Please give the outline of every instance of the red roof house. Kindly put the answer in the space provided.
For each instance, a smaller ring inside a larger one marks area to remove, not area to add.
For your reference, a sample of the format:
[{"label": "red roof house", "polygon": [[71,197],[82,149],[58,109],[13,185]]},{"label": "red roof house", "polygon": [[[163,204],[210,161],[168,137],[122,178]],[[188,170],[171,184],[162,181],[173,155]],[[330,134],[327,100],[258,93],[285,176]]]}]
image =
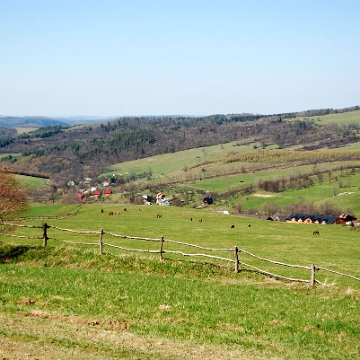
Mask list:
[{"label": "red roof house", "polygon": [[100,196],[101,196],[101,190],[95,190],[93,193],[93,195],[97,197]]},{"label": "red roof house", "polygon": [[105,191],[105,195],[111,195],[112,194],[112,190],[110,189],[106,189]]}]

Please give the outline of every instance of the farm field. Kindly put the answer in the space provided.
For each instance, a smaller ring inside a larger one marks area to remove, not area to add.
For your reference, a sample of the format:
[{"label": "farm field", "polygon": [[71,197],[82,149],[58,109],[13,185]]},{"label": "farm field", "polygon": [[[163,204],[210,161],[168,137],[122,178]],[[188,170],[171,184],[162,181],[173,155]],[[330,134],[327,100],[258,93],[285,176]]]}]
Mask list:
[{"label": "farm field", "polygon": [[48,179],[44,179],[42,178],[29,176],[21,175],[16,174],[15,177],[18,182],[31,189],[32,188],[33,188],[46,185],[49,186],[50,182]]},{"label": "farm field", "polygon": [[[104,245],[104,255],[100,255],[98,246],[82,245],[77,242],[98,243],[99,235],[91,235],[48,229],[48,247],[42,248],[41,229],[16,228],[15,234],[35,237],[31,239],[2,236],[0,250],[0,298],[2,305],[0,312],[0,356],[11,358],[24,358],[24,354],[33,354],[40,358],[149,359],[294,359],[355,359],[360,357],[359,339],[360,312],[358,304],[360,295],[360,282],[321,271],[315,276],[324,284],[318,284],[313,288],[307,284],[282,281],[251,271],[240,263],[240,273],[234,274],[233,265],[226,261],[185,257],[165,252],[180,245],[166,243],[167,238],[213,248],[232,248],[236,245],[259,256],[281,262],[305,265],[314,264],[360,277],[358,260],[360,256],[359,233],[341,225],[312,225],[290,224],[226,215],[205,209],[193,209],[153,206],[126,206],[126,213],[121,205],[111,204],[83,205],[75,215],[61,220],[49,219],[22,221],[23,224],[41,225],[44,221],[60,228],[86,231],[103,229],[108,232],[143,237],[165,237],[163,262],[159,261],[159,254],[133,253]],[[269,265],[240,253],[239,260],[288,276],[309,278],[309,272]],[[131,239],[115,238],[106,233],[102,241],[130,248],[157,249],[159,244]],[[28,216],[52,215],[70,213],[75,210],[72,205],[65,208],[39,205],[29,211]],[[187,253],[200,253],[204,250],[186,248]],[[320,230],[320,237],[314,237],[312,233],[315,228]],[[119,211],[118,215],[109,215],[109,211]],[[222,252],[222,256],[232,257],[230,253]]]},{"label": "farm field", "polygon": [[[166,154],[158,155],[146,158],[125,162],[119,164],[115,164],[110,168],[114,173],[121,174],[140,173],[146,171],[151,170],[153,177],[161,177],[178,172],[182,172],[183,167],[197,163],[213,160],[226,155],[231,152],[237,152],[235,153],[250,151],[253,149],[253,143],[244,145],[241,145],[241,142],[232,142],[224,144],[198,148]],[[251,141],[250,138],[247,142]]]},{"label": "farm field", "polygon": [[[168,245],[174,248],[174,244],[166,243],[166,239],[188,243],[210,248],[230,249],[231,252],[234,246],[254,253],[261,257],[287,263],[306,265],[313,263],[326,267],[337,267],[333,270],[348,272],[360,278],[360,273],[356,261],[360,256],[359,231],[350,231],[349,227],[338,225],[309,225],[284,223],[224,214],[216,211],[210,206],[199,209],[194,209],[171,207],[126,205],[126,213],[123,206],[116,204],[83,204],[75,215],[60,219],[45,219],[22,221],[20,223],[40,226],[45,222],[56,227],[85,232],[85,234],[72,233],[50,228],[48,234],[50,246],[59,245],[57,241],[66,240],[70,242],[93,242],[97,251],[99,234],[86,234],[86,231],[97,232],[102,229],[107,233],[158,239],[165,237],[164,251]],[[29,211],[29,216],[63,216],[77,211],[75,205],[61,206],[43,206],[39,205]],[[123,244],[123,246],[143,249],[152,248],[158,249],[159,244],[143,241],[137,241],[105,235],[103,241],[107,243]],[[42,245],[42,229],[36,229],[17,227],[14,234],[36,236],[40,239],[30,239],[12,238],[11,242],[18,244]],[[321,232],[321,238],[315,238],[312,234],[315,228]],[[116,253],[115,249],[107,248],[105,252]],[[190,253],[199,251],[186,249]],[[347,264],[353,257],[352,265]],[[118,215],[108,215],[115,211]],[[57,240],[53,243],[51,237]],[[161,218],[156,217],[161,213]],[[252,227],[247,227],[250,222]]]}]

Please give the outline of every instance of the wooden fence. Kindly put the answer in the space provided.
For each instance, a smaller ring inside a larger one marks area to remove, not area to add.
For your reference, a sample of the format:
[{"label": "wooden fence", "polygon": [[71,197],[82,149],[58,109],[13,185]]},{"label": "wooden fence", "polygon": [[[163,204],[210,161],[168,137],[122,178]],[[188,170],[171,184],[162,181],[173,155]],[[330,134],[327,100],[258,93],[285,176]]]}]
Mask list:
[{"label": "wooden fence", "polygon": [[[308,283],[314,287],[315,283],[324,284],[315,278],[316,271],[324,271],[356,280],[360,282],[360,278],[323,267],[316,266],[312,264],[308,266],[289,264],[260,257],[236,246],[232,248],[209,248],[189,243],[167,239],[165,240],[163,236],[157,239],[151,238],[137,237],[117,234],[106,231],[102,228],[98,231],[81,231],[62,228],[44,223],[40,226],[17,224],[5,222],[0,222],[0,225],[15,227],[35,228],[42,229],[42,235],[38,237],[24,236],[9,234],[2,234],[2,235],[11,237],[35,239],[42,239],[45,248],[49,240],[55,240],[67,243],[94,246],[98,246],[100,255],[104,253],[104,246],[115,248],[126,251],[150,253],[158,253],[160,262],[164,260],[163,254],[174,254],[184,256],[189,256],[210,258],[215,260],[219,260],[234,264],[234,270],[236,273],[241,272],[240,265],[244,267],[265,275],[271,277],[281,280],[297,282]],[[302,269],[310,271],[310,279],[301,279],[279,275],[264,270],[239,260],[239,254],[244,254],[261,261],[281,266]],[[104,235],[113,237],[133,240],[155,242],[159,243],[159,250],[142,249],[128,248],[112,244],[104,241]],[[52,228],[61,231],[74,233],[84,235],[98,235],[99,239],[98,242],[83,242],[63,240],[48,237],[48,229]],[[181,246],[190,247],[211,252],[226,252],[233,255],[231,258],[201,253],[187,253],[177,250],[167,250],[163,247],[165,243],[169,243]]]}]

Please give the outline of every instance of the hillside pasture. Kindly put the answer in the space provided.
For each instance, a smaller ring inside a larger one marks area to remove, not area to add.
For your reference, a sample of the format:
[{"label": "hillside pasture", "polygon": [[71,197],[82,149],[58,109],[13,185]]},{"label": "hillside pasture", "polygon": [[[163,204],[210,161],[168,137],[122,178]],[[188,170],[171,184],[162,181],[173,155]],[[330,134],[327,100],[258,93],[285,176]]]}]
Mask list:
[{"label": "hillside pasture", "polygon": [[[360,299],[360,282],[320,270],[316,276],[324,285],[316,284],[314,288],[306,284],[283,281],[252,271],[240,263],[240,272],[235,274],[233,263],[208,258],[186,257],[165,252],[171,248],[190,253],[207,253],[203,250],[170,243],[166,240],[184,241],[206,247],[232,249],[235,245],[261,257],[291,264],[309,265],[313,264],[359,277],[360,232],[338,225],[311,225],[282,223],[242,217],[210,211],[210,207],[199,209],[154,206],[134,206],[114,204],[83,205],[76,214],[65,219],[29,220],[21,223],[41,226],[44,222],[60,228],[85,231],[97,231],[101,228],[108,232],[126,235],[157,238],[165,237],[163,261],[159,261],[159,254],[136,253],[105,246],[103,255],[99,255],[99,234],[81,234],[48,228],[48,247],[42,248],[42,229],[15,227],[14,234],[35,237],[31,239],[1,236],[0,253],[0,317],[0,355],[6,358],[23,358],[31,353],[40,358],[115,359],[203,359],[215,360],[246,359],[356,359],[360,353],[359,338],[360,314],[357,304]],[[239,260],[270,271],[292,277],[311,277],[308,271],[262,262],[239,252]],[[102,241],[130,248],[159,250],[159,243],[119,238],[105,234]],[[61,215],[74,209],[40,205],[30,211],[29,215]],[[234,253],[222,251],[220,255],[232,257]],[[314,229],[319,230],[320,236],[312,236]],[[76,242],[94,242],[93,246]],[[116,210],[118,215],[108,215]]]},{"label": "hillside pasture", "polygon": [[41,186],[48,186],[51,184],[50,183],[49,179],[46,179],[32,176],[20,175],[16,174],[15,177],[18,182],[23,185],[29,188],[35,188]]},{"label": "hillside pasture", "polygon": [[343,113],[331,114],[320,116],[303,117],[297,118],[295,119],[307,119],[312,120],[317,123],[321,125],[326,125],[331,123],[335,123],[342,126],[344,125],[353,124],[359,124],[360,126],[360,110],[355,110],[357,111],[352,111]]},{"label": "hillside pasture", "polygon": [[[164,258],[178,260],[189,259],[178,255],[166,254],[166,250],[179,251],[187,253],[201,253],[201,250],[167,242],[167,240],[190,243],[208,248],[229,249],[218,253],[204,252],[210,255],[216,255],[232,259],[234,245],[263,258],[290,264],[308,266],[312,264],[360,277],[357,261],[360,256],[359,231],[351,231],[348,226],[334,225],[312,225],[281,223],[214,212],[210,208],[198,209],[152,206],[127,206],[126,213],[120,205],[84,205],[76,215],[60,220],[32,220],[31,224],[39,226],[44,222],[57,227],[86,232],[90,231],[98,233],[91,235],[60,231],[52,228],[48,229],[49,246],[60,245],[62,239],[83,249],[89,249],[88,245],[76,245],[75,242],[93,243],[92,249],[98,252],[99,230],[114,234],[159,239],[163,236],[165,240],[164,247]],[[259,261],[240,253],[240,260],[280,275],[291,277],[311,278],[308,271],[277,266]],[[147,249],[159,252],[160,243],[120,238],[105,234],[103,242],[127,248]],[[15,234],[22,236],[33,236],[35,239],[9,238],[5,240],[15,244],[42,245],[42,229],[20,228],[15,228]],[[350,281],[345,278],[340,278],[329,273],[320,272],[317,276],[320,281],[335,281],[344,286],[353,286],[360,289],[360,283]],[[105,252],[112,254],[124,254],[123,250],[105,246]],[[320,231],[320,237],[314,237],[312,234],[315,229]],[[233,269],[234,264],[225,262],[223,263]],[[108,213],[118,211],[118,215],[110,215]],[[201,261],[197,257],[190,261]],[[162,218],[156,217],[161,212]],[[202,257],[202,261],[210,260]]]},{"label": "hillside pasture", "polygon": [[[357,167],[360,166],[360,161],[355,161],[351,162],[342,162],[322,163],[314,165],[308,165],[286,168],[280,168],[241,174],[224,177],[220,177],[202,180],[192,184],[182,186],[189,190],[209,192],[220,194],[233,190],[244,188],[251,185],[258,186],[260,181],[286,179],[290,176],[296,176],[313,173],[315,171],[319,171],[322,175],[312,175],[313,185],[303,188],[288,189],[280,192],[265,192],[257,189],[255,193],[243,196],[237,195],[218,202],[216,206],[232,206],[240,202],[244,211],[252,209],[259,209],[263,203],[272,203],[280,206],[284,206],[288,204],[296,204],[301,202],[319,204],[329,201],[345,209],[351,209],[355,215],[360,214],[359,190],[360,188],[360,174],[356,171],[350,174],[344,171],[338,170],[334,171],[335,168],[345,167],[349,165]],[[328,173],[331,173],[331,179],[329,179]]]},{"label": "hillside pasture", "polygon": [[17,130],[18,135],[25,134],[23,133],[28,133],[32,131],[36,130],[40,127],[38,126],[29,127],[23,126],[18,126],[14,128]]},{"label": "hillside pasture", "polygon": [[232,142],[219,145],[210,146],[181,151],[173,153],[158,155],[141,159],[115,164],[110,168],[112,172],[122,175],[133,173],[137,174],[150,169],[154,178],[167,176],[173,174],[184,171],[184,167],[199,163],[213,160],[233,152],[238,153],[244,152],[252,150],[253,146],[252,140],[248,139],[245,145],[240,142]]},{"label": "hillside pasture", "polygon": [[357,305],[359,294],[353,291],[339,291],[332,287],[321,287],[313,291],[303,286],[284,286],[274,281],[263,281],[261,277],[247,276],[247,282],[238,282],[234,276],[219,269],[215,272],[219,277],[214,280],[205,275],[211,268],[204,266],[202,272],[194,266],[172,265],[169,261],[167,269],[161,274],[154,265],[156,262],[122,257],[116,262],[111,258],[90,253],[81,254],[69,249],[58,249],[44,253],[34,248],[18,257],[19,264],[0,264],[1,317],[0,328],[0,354],[6,358],[24,358],[33,353],[37,358],[76,359],[203,359],[213,360],[250,359],[356,359],[359,353],[359,333],[360,315]]}]

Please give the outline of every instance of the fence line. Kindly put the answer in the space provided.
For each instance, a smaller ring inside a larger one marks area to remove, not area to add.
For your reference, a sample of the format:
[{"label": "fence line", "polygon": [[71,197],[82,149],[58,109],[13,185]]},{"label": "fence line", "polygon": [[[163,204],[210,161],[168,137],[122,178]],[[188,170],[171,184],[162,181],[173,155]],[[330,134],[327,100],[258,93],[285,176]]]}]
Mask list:
[{"label": "fence line", "polygon": [[360,278],[358,278],[352,275],[346,274],[333,270],[325,268],[320,268],[319,266],[318,270],[321,270],[337,274],[338,275],[344,276],[347,277],[357,280],[359,280],[360,282]]},{"label": "fence line", "polygon": [[264,258],[262,258],[251,253],[245,250],[241,249],[239,249],[239,252],[242,252],[247,254],[248,255],[263,261],[269,262],[275,264],[289,267],[300,268],[308,270],[311,270],[311,268],[306,266],[290,264],[288,264],[276,261],[271,260]]},{"label": "fence line", "polygon": [[[83,231],[73,230],[64,228],[56,227],[58,226],[47,225],[48,228],[53,228],[61,231],[65,231],[74,233],[83,234],[98,234],[101,232],[97,231]],[[42,226],[41,228],[43,228]]]},{"label": "fence line", "polygon": [[265,275],[266,275],[280,279],[287,280],[287,281],[302,282],[311,283],[311,280],[297,279],[286,277],[281,275],[273,274],[269,272],[263,270],[248,264],[242,262],[242,265],[244,265],[252,269]]},{"label": "fence line", "polygon": [[105,231],[102,233],[110,235],[114,237],[118,237],[133,240],[139,240],[148,241],[159,242],[162,240],[158,239],[149,238],[137,237],[125,235],[116,234]]},{"label": "fence line", "polygon": [[199,256],[211,258],[215,259],[222,260],[230,262],[234,262],[234,260],[233,259],[223,258],[225,257],[216,256],[205,254],[190,254],[179,251],[165,250],[164,249],[163,253],[180,254],[178,255],[186,256],[190,256],[199,257]]},{"label": "fence line", "polygon": [[107,243],[103,243],[103,245],[106,245],[110,247],[117,248],[123,250],[138,252],[155,253],[159,253],[159,251],[157,250],[138,249],[127,248],[111,244]]},{"label": "fence line", "polygon": [[[97,246],[100,244],[93,242],[80,242],[76,241],[62,240],[54,238],[47,238],[50,239],[54,241],[58,241],[71,244],[86,245],[90,245]],[[42,238],[41,236],[40,240]]]},{"label": "fence line", "polygon": [[42,237],[38,237],[28,236],[23,235],[7,234],[3,234],[3,235],[11,237],[23,238],[36,239],[42,239]]},{"label": "fence line", "polygon": [[233,250],[228,248],[222,249],[216,248],[208,248],[193,244],[188,243],[186,242],[182,242],[173,240],[169,240],[167,239],[166,241],[171,243],[180,244],[178,245],[183,245],[200,249],[210,251],[231,251]]},{"label": "fence line", "polygon": [[[229,262],[235,264],[235,272],[238,273],[240,264],[262,274],[287,281],[303,282],[313,284],[322,282],[315,279],[315,272],[320,270],[325,271],[360,281],[360,278],[333,270],[325,268],[317,267],[313,264],[306,266],[293,264],[289,264],[260,257],[245,250],[234,247],[234,249],[208,248],[194,244],[173,240],[166,240],[167,243],[186,246],[209,251],[229,252],[233,251],[235,259],[231,259],[220,256],[197,253],[187,253],[175,250],[164,250],[163,247],[165,241],[164,237],[157,239],[153,238],[137,237],[117,234],[105,231],[101,229],[98,231],[84,231],[62,228],[44,223],[42,226],[29,225],[0,222],[0,225],[16,227],[38,228],[43,230],[43,237],[12,235],[14,234],[4,234],[2,235],[21,238],[38,239],[43,239],[43,246],[46,247],[48,240],[62,241],[66,243],[84,245],[100,246],[100,254],[103,254],[103,246],[107,246],[127,251],[150,253],[156,253],[160,254],[160,261],[163,261],[163,254],[173,254],[185,256],[204,257]],[[310,280],[304,279],[297,279],[276,274],[271,273],[241,261],[238,258],[238,253],[243,253],[259,260],[277,265],[303,269],[312,271]],[[160,242],[160,250],[141,249],[127,248],[105,242],[103,242],[103,235],[110,235],[110,236],[133,240],[139,240],[156,242]],[[57,230],[85,235],[99,235],[99,242],[84,242],[63,240],[47,237],[47,231],[50,227]]]}]

